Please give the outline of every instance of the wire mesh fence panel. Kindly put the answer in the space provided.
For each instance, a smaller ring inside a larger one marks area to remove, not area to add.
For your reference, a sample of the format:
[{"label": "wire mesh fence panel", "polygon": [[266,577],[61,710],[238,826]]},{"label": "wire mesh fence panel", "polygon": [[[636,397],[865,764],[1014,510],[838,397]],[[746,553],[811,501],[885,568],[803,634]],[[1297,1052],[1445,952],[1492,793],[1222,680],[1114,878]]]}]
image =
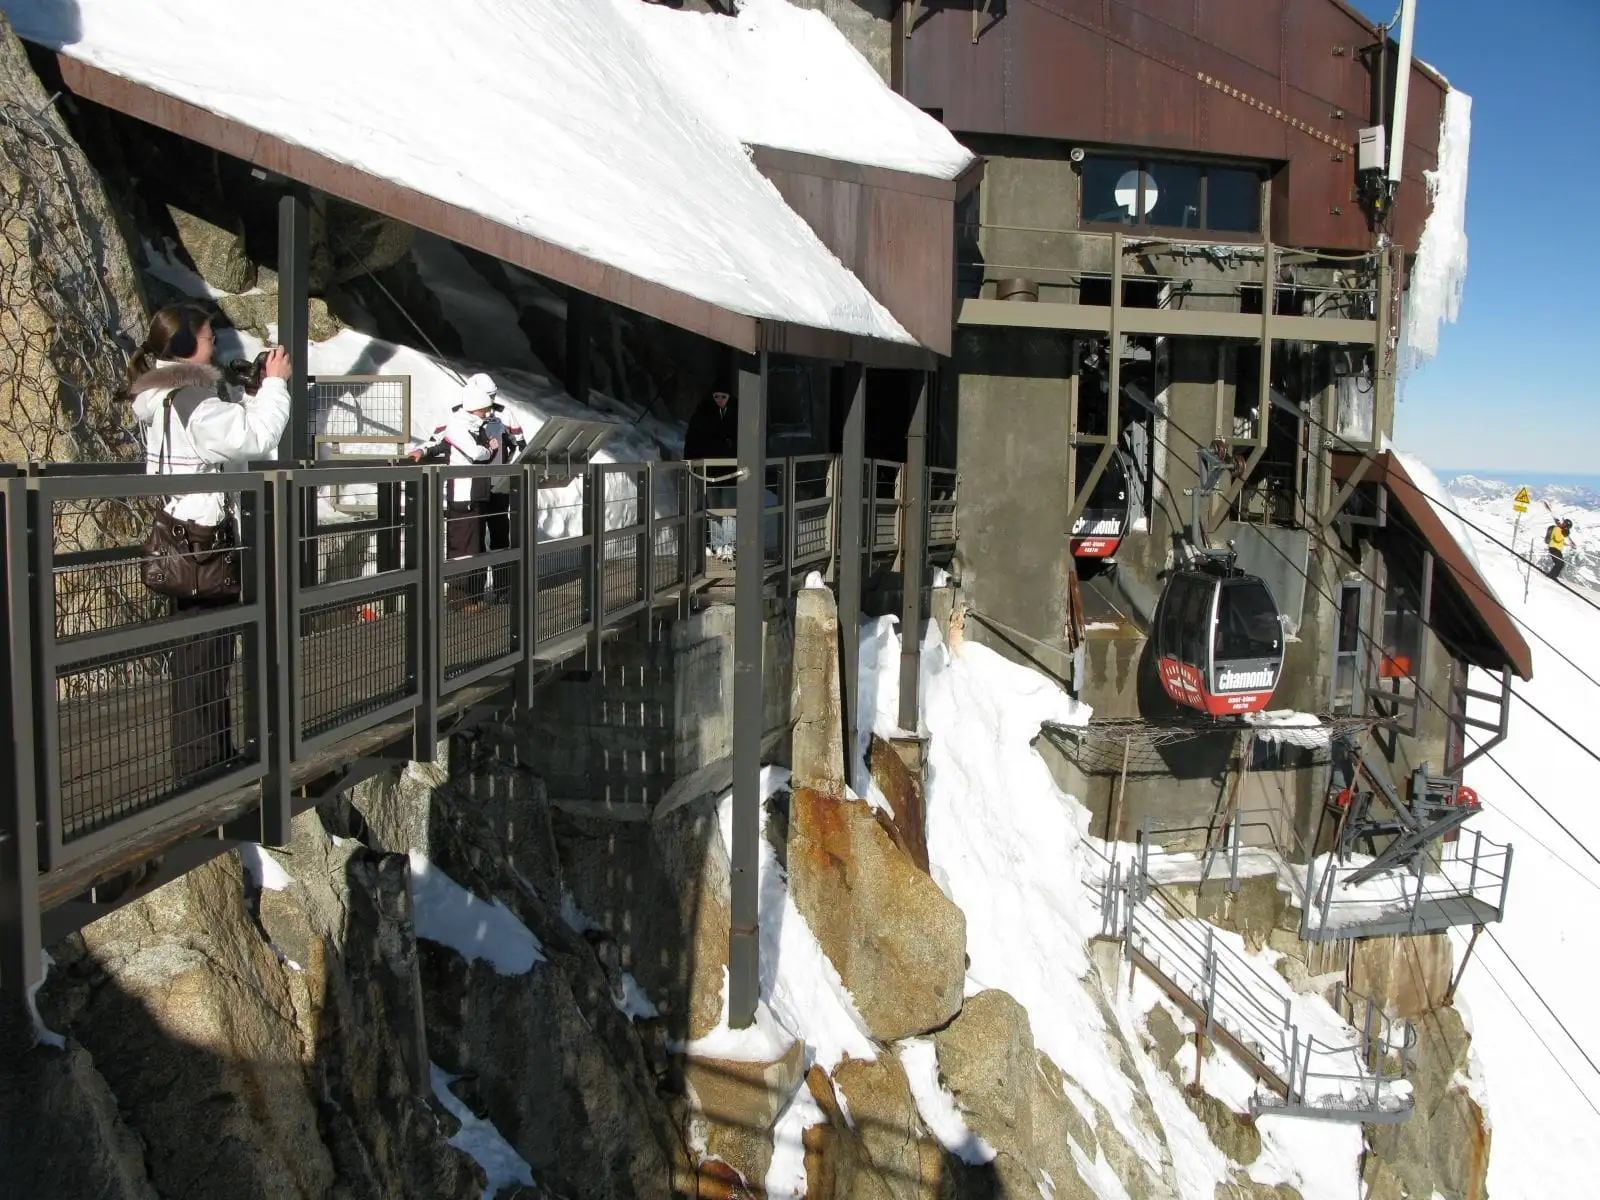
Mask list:
[{"label": "wire mesh fence panel", "polygon": [[793,508],[788,517],[792,530],[792,561],[796,566],[816,564],[831,558],[833,521],[832,486],[832,458],[826,455],[792,459],[793,478],[792,489]]},{"label": "wire mesh fence panel", "polygon": [[[153,495],[124,498],[53,498],[49,503],[52,538],[52,588],[55,638],[59,641],[140,625],[170,614],[170,601],[145,587],[143,541],[164,498]],[[247,553],[250,547],[240,546],[236,552]]]},{"label": "wire mesh fence panel", "polygon": [[171,640],[132,654],[110,655],[73,665],[58,674],[57,726],[63,842],[70,842],[259,759],[248,707],[259,664],[245,656],[247,626]]},{"label": "wire mesh fence panel", "polygon": [[659,592],[683,582],[683,568],[682,541],[685,527],[683,523],[656,527],[654,531],[651,572],[652,571],[652,591]]},{"label": "wire mesh fence panel", "polygon": [[580,476],[562,484],[538,486],[536,490],[538,509],[537,536],[540,541],[558,541],[566,538],[583,536],[586,531],[586,508],[584,490],[584,478]]},{"label": "wire mesh fence panel", "polygon": [[[410,376],[351,375],[314,377],[310,382],[306,437],[316,460],[333,460],[355,458],[393,459],[404,454],[411,437]],[[360,516],[377,511],[381,485],[352,479],[348,482],[325,483],[316,490],[323,511]]]},{"label": "wire mesh fence panel", "polygon": [[876,553],[894,551],[899,545],[899,512],[901,464],[874,461],[869,464],[866,523],[870,551]]},{"label": "wire mesh fence panel", "polygon": [[570,547],[540,548],[538,553],[536,594],[534,604],[536,620],[535,638],[541,645],[584,629],[591,621],[592,601],[590,590],[592,548],[588,543]]},{"label": "wire mesh fence panel", "polygon": [[928,547],[939,548],[953,545],[956,540],[957,477],[955,471],[947,468],[930,468],[928,491]]},{"label": "wire mesh fence panel", "polygon": [[408,636],[407,608],[414,600],[408,588],[394,588],[354,600],[309,606],[300,615],[300,723],[303,737],[312,738],[405,698],[412,692],[415,678]]},{"label": "wire mesh fence panel", "polygon": [[414,524],[402,506],[385,503],[378,515],[359,520],[323,509],[309,531],[299,535],[302,586],[313,586],[375,576],[402,569],[413,552]]},{"label": "wire mesh fence panel", "polygon": [[[514,606],[508,602],[516,586],[514,565],[506,564],[494,569],[491,589],[479,591],[477,601],[444,607],[443,651],[442,668],[448,680],[511,653],[515,647],[513,620]],[[469,571],[446,571],[447,593],[469,594],[472,586],[463,578]],[[490,573],[483,568],[472,568],[469,572],[478,575],[477,587],[483,590]]]},{"label": "wire mesh fence panel", "polygon": [[633,530],[604,536],[603,589],[603,612],[608,616],[643,600],[639,558],[643,541],[643,531]]}]

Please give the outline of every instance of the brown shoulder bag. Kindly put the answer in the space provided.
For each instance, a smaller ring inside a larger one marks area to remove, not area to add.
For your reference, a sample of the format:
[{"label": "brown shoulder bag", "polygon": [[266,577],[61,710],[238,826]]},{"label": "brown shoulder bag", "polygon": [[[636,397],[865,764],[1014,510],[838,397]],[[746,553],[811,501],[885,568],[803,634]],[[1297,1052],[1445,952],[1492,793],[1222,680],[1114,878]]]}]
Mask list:
[{"label": "brown shoulder bag", "polygon": [[[220,525],[212,526],[180,521],[164,510],[158,510],[143,545],[142,580],[151,591],[180,600],[227,600],[240,595],[240,557],[231,517],[225,516]],[[165,399],[163,437],[158,460],[158,474],[168,474],[167,459],[172,420],[173,392],[169,392]]]}]

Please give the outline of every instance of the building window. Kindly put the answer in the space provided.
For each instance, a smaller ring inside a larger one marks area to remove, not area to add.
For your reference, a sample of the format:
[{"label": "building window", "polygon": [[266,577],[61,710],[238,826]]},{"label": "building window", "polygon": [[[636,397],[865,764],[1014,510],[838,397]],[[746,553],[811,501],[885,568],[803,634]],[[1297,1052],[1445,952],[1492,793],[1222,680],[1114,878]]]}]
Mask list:
[{"label": "building window", "polygon": [[1413,589],[1400,580],[1392,580],[1385,594],[1382,649],[1378,675],[1384,679],[1415,678],[1419,666],[1423,632],[1423,622],[1418,599]]},{"label": "building window", "polygon": [[1081,216],[1084,226],[1113,225],[1145,229],[1189,230],[1198,233],[1254,234],[1260,231],[1261,175],[1254,170],[1158,159],[1092,155],[1084,160],[1081,171]]},{"label": "building window", "polygon": [[1361,650],[1360,645],[1363,587],[1360,583],[1344,583],[1340,588],[1338,613],[1334,631],[1334,645],[1331,711],[1338,715],[1350,715],[1360,710],[1357,699],[1360,683]]}]

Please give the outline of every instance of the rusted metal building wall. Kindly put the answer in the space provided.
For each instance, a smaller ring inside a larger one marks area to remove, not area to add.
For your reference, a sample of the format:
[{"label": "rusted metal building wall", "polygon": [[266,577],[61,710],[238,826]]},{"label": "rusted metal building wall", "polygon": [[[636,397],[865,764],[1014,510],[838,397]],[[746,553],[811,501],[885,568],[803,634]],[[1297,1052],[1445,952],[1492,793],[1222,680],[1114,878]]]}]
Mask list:
[{"label": "rusted metal building wall", "polygon": [[954,312],[954,205],[963,182],[939,180],[764,147],[755,148],[755,164],[826,245],[922,345],[945,357],[950,354]]},{"label": "rusted metal building wall", "polygon": [[[1372,121],[1372,79],[1359,51],[1378,40],[1372,25],[1340,0],[1007,0],[981,21],[974,43],[971,0],[944,3],[928,0],[913,15],[909,5],[901,15],[903,93],[918,106],[935,111],[957,132],[1017,135],[1095,145],[1138,147],[1243,158],[1276,164],[1272,237],[1281,243],[1354,250],[1372,245],[1367,221],[1354,195],[1356,130]],[[1445,84],[1427,68],[1414,65],[1404,175],[1392,233],[1403,246],[1414,247],[1427,211],[1422,172],[1435,166]]]}]

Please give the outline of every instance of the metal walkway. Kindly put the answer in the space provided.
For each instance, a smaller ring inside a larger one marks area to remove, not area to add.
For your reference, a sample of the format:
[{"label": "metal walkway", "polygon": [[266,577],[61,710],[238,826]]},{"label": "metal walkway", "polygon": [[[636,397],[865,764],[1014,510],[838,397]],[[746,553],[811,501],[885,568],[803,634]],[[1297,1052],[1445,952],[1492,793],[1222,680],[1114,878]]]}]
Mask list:
[{"label": "metal walkway", "polygon": [[[39,466],[26,473],[0,463],[0,623],[5,627],[6,683],[0,713],[16,751],[0,765],[0,989],[37,980],[42,946],[240,842],[287,843],[291,817],[393,763],[432,759],[437,743],[453,729],[514,702],[524,704],[559,665],[582,653],[596,662],[603,640],[630,626],[650,637],[654,617],[687,616],[708,579],[709,514],[701,465],[658,463],[585,465],[553,476],[535,465],[461,467],[361,464],[227,475],[239,523],[242,593],[236,604],[178,610],[143,587],[141,544],[153,513],[167,496],[215,492],[216,477],[152,477],[112,467]],[[833,459],[768,461],[772,538],[765,540],[767,593],[787,596],[813,569],[831,578],[839,560]],[[449,506],[476,485],[503,487],[505,546],[447,558],[450,528],[483,518]],[[862,557],[899,552],[898,522],[876,494],[865,501],[882,532]],[[953,500],[948,524],[931,521],[930,559],[949,552],[954,542]],[[335,510],[353,492],[364,497],[364,513]]]},{"label": "metal walkway", "polygon": [[1414,1103],[1410,1084],[1416,1035],[1409,1022],[1389,1020],[1372,1001],[1342,987],[1332,1001],[1334,1012],[1313,1027],[1304,1022],[1315,1010],[1297,1014],[1295,993],[1268,969],[1260,969],[1200,918],[1171,917],[1148,873],[1148,859],[1141,854],[1126,866],[1113,863],[1101,889],[1102,935],[1120,939],[1131,965],[1148,976],[1168,998],[1195,1021],[1197,1031],[1227,1049],[1267,1090],[1252,1097],[1251,1111],[1377,1125],[1407,1120]]}]

